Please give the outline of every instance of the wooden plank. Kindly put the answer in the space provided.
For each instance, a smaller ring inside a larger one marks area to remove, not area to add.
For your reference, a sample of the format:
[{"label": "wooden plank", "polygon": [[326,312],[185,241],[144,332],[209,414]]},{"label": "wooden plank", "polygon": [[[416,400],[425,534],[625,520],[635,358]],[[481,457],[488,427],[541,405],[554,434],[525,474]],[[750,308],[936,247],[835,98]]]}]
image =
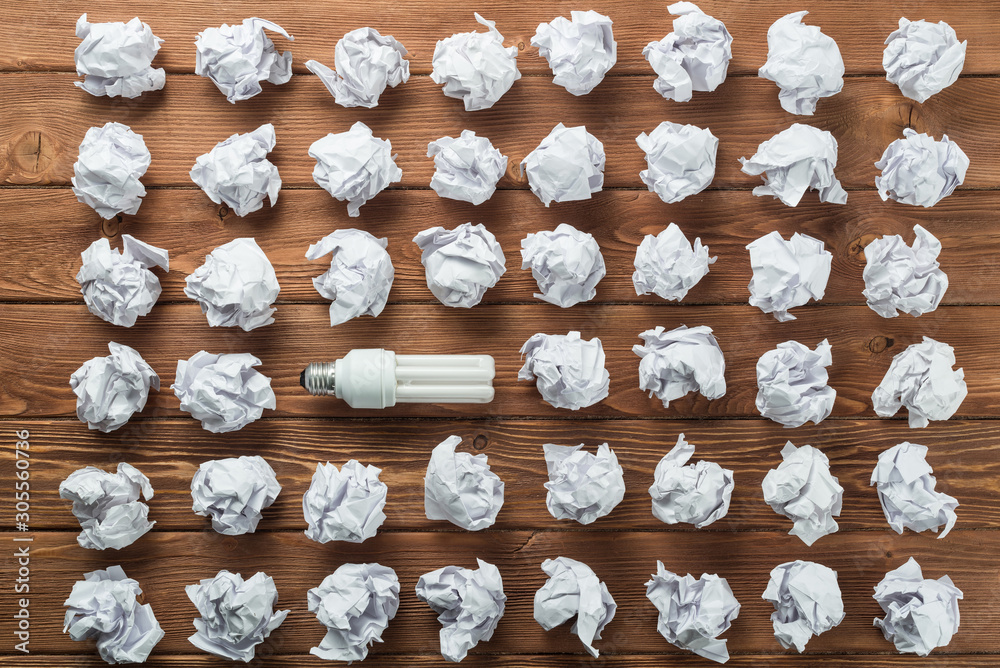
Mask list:
[{"label": "wooden plank", "polygon": [[[771,532],[694,534],[689,533],[499,532],[485,535],[426,533],[381,534],[361,545],[317,546],[298,533],[273,532],[230,538],[207,532],[157,532],[113,555],[80,549],[70,532],[35,533],[31,551],[31,609],[47,611],[32,618],[32,647],[52,654],[89,654],[93,645],[77,644],[62,634],[61,603],[82,573],[117,563],[144,588],[144,601],[150,604],[167,635],[156,648],[156,654],[193,653],[187,639],[196,613],[184,594],[184,587],[225,568],[248,576],[261,569],[274,578],[279,592],[279,609],[291,609],[288,618],[264,645],[264,653],[303,654],[323,637],[323,629],[306,609],[306,592],[342,563],[375,561],[394,568],[401,582],[401,606],[374,653],[434,654],[439,644],[436,615],[412,593],[419,575],[450,563],[473,568],[477,556],[499,567],[507,599],[505,615],[491,641],[474,648],[473,655],[567,653],[583,658],[582,646],[566,625],[545,633],[532,617],[533,594],[547,579],[539,567],[543,559],[564,556],[584,561],[606,582],[619,610],[596,647],[611,654],[656,652],[664,662],[681,653],[656,632],[656,610],[645,597],[644,585],[660,560],[674,572],[715,573],[727,578],[743,608],[725,637],[734,654],[773,654],[779,651],[769,617],[773,607],[761,598],[771,567],[796,557],[822,563],[838,571],[847,616],[841,625],[809,642],[810,653],[896,653],[871,622],[882,613],[870,594],[885,573],[914,556],[928,578],[948,574],[966,595],[961,604],[961,628],[944,652],[995,653],[994,633],[1000,596],[996,589],[996,554],[1000,546],[1000,531],[958,531],[940,543],[921,537],[853,532],[826,537],[807,549],[797,538]],[[6,573],[14,572],[16,559],[6,550],[2,562]],[[0,632],[13,639],[11,616],[3,615]],[[8,545],[13,534],[3,536]]]},{"label": "wooden plank", "polygon": [[[25,417],[75,414],[75,398],[67,385],[70,375],[87,358],[106,355],[109,338],[136,348],[159,374],[164,391],[151,393],[143,417],[181,415],[169,387],[177,359],[186,359],[202,348],[215,352],[252,352],[264,361],[260,371],[272,378],[279,409],[266,415],[386,417],[403,416],[592,416],[707,417],[755,415],[755,364],[760,355],[789,338],[814,346],[828,337],[834,350],[829,382],[838,392],[834,417],[874,417],[870,397],[894,355],[926,335],[954,346],[959,364],[965,371],[969,394],[957,413],[959,417],[997,416],[1000,406],[993,340],[981,332],[997,320],[995,307],[943,307],[920,318],[883,319],[865,306],[824,307],[821,303],[797,309],[798,320],[782,324],[751,306],[709,306],[692,309],[659,305],[581,305],[565,310],[548,304],[479,306],[446,313],[444,306],[396,305],[374,319],[355,319],[330,330],[327,307],[319,304],[284,305],[276,312],[276,323],[247,333],[235,328],[209,328],[196,303],[159,306],[132,328],[118,328],[93,316],[81,305],[0,305],[0,362],[5,370],[0,383],[0,414]],[[402,353],[435,352],[492,354],[497,361],[496,399],[488,405],[400,405],[385,411],[357,411],[330,397],[310,397],[298,386],[299,373],[308,362],[337,358],[358,346],[384,347]],[[669,410],[637,389],[637,358],[630,350],[640,332],[658,325],[672,328],[683,324],[712,326],[727,358],[727,396],[711,402],[694,393],[672,403]],[[571,329],[602,338],[611,380],[609,398],[576,414],[544,405],[532,382],[516,381],[520,346],[537,331],[562,335]]]},{"label": "wooden plank", "polygon": [[[75,470],[91,464],[112,471],[120,460],[134,465],[150,478],[156,494],[149,505],[158,530],[207,530],[209,522],[191,512],[190,481],[202,460],[261,454],[274,468],[283,490],[258,527],[263,531],[305,530],[301,502],[318,462],[341,464],[351,458],[379,467],[389,491],[384,531],[413,530],[455,531],[453,524],[425,519],[422,481],[431,449],[453,433],[465,439],[461,450],[488,455],[491,468],[505,482],[505,502],[493,530],[585,530],[574,522],[554,520],[545,508],[546,473],[541,444],[610,443],[625,471],[626,494],[622,504],[587,530],[692,531],[692,525],[665,525],[651,515],[648,491],[657,461],[672,447],[681,431],[697,449],[696,456],[733,470],[736,484],[728,516],[712,524],[707,531],[788,531],[792,525],[763,502],[760,486],[765,473],[782,461],[778,452],[786,439],[822,448],[845,491],[843,512],[838,521],[842,530],[873,529],[876,536],[891,534],[869,480],[879,452],[907,439],[927,445],[939,489],[960,500],[958,528],[1000,528],[1000,464],[996,452],[1000,434],[998,421],[956,421],[913,433],[904,422],[843,421],[788,432],[768,421],[671,421],[667,420],[559,421],[369,421],[263,420],[223,439],[201,429],[193,420],[150,420],[128,424],[120,433],[100,434],[73,420],[17,422],[31,433],[31,526],[36,529],[79,530],[68,501],[58,498],[59,483]],[[13,504],[0,509],[0,526],[14,526]],[[0,462],[1,475],[14,479],[14,458]]]},{"label": "wooden plank", "polygon": [[[543,77],[524,78],[493,109],[468,115],[456,101],[445,98],[429,78],[416,77],[374,110],[341,109],[315,77],[298,77],[280,88],[270,88],[246,105],[231,106],[206,78],[176,76],[166,90],[129,101],[95,98],[72,88],[73,75],[65,73],[15,74],[0,76],[0,115],[11,120],[0,129],[0,145],[9,158],[0,164],[0,182],[8,184],[68,184],[80,141],[89,127],[119,120],[144,136],[153,161],[143,180],[147,186],[193,186],[188,175],[195,158],[235,132],[246,132],[268,121],[275,125],[278,144],[269,157],[279,168],[285,187],[317,187],[311,178],[315,162],[307,154],[310,144],[330,132],[346,131],[358,119],[368,124],[377,136],[391,139],[405,187],[427,187],[433,172],[433,160],[426,158],[427,142],[468,129],[490,138],[511,160],[501,188],[526,188],[525,180],[517,175],[519,162],[559,123],[585,125],[604,144],[607,155],[605,187],[645,189],[638,175],[645,166],[645,156],[633,140],[643,131],[651,131],[663,120],[707,126],[720,138],[715,188],[748,188],[761,184],[760,178],[741,173],[738,157],[753,155],[758,145],[794,122],[805,122],[833,132],[839,143],[837,176],[847,188],[872,188],[877,171],[873,164],[907,125],[937,137],[946,132],[972,160],[963,187],[987,188],[1000,186],[1000,149],[986,128],[1000,126],[1000,79],[966,77],[920,106],[902,97],[895,86],[879,78],[849,78],[842,93],[822,102],[815,117],[793,117],[780,109],[774,84],[760,78],[735,78],[717,93],[682,105],[668,105],[642,77],[614,77],[582,99],[560,94]],[[888,203],[887,212],[908,209],[908,205]]]},{"label": "wooden plank", "polygon": [[[921,224],[938,236],[945,248],[939,259],[950,280],[945,304],[996,304],[1000,298],[1000,266],[991,260],[1000,253],[1000,222],[993,212],[1000,209],[1000,191],[961,191],[932,208],[888,206],[872,191],[854,191],[847,206],[832,208],[812,200],[792,209],[771,198],[753,198],[744,192],[710,191],[666,207],[654,193],[611,191],[592,201],[567,203],[565,207],[536,208],[534,198],[517,191],[500,191],[479,207],[440,198],[432,191],[395,190],[384,193],[364,208],[363,218],[349,219],[343,206],[320,190],[288,190],[274,207],[241,219],[232,214],[224,215],[198,190],[150,190],[137,216],[105,222],[66,189],[0,189],[0,209],[14,213],[11,224],[0,227],[0,245],[16,249],[0,267],[0,300],[81,301],[79,286],[73,279],[80,266],[80,252],[101,235],[108,234],[119,249],[123,232],[171,251],[171,273],[158,272],[164,290],[159,302],[184,301],[184,278],[202,263],[207,252],[237,236],[256,236],[275,268],[281,288],[280,302],[324,302],[311,283],[329,264],[304,260],[307,247],[335,228],[359,227],[388,240],[396,275],[389,301],[436,304],[427,287],[419,249],[411,240],[417,232],[432,226],[484,221],[497,236],[507,256],[507,274],[484,296],[484,303],[530,303],[538,288],[529,271],[520,270],[520,241],[528,234],[570,220],[580,229],[596,235],[609,273],[599,284],[596,303],[663,303],[657,295],[637,296],[631,279],[636,247],[646,234],[657,234],[671,219],[679,224],[692,241],[698,236],[718,259],[707,276],[686,297],[683,304],[744,303],[751,274],[746,244],[775,229],[787,237],[797,230],[822,239],[833,255],[833,267],[823,304],[863,304],[864,245],[882,234],[899,234],[911,242],[914,224]],[[58,220],[59,235],[40,235],[36,226],[26,221]]]},{"label": "wooden plank", "polygon": [[[142,0],[117,9],[74,0],[53,6],[32,0],[11,7],[8,20],[0,29],[0,44],[7,45],[0,57],[0,68],[7,70],[74,70],[73,51],[79,43],[73,27],[80,14],[87,11],[91,21],[126,20],[136,14],[151,25],[155,33],[166,40],[153,64],[173,72],[193,72],[195,52],[193,42],[199,30],[225,22],[237,23],[250,16],[260,16],[277,22],[295,36],[294,44],[274,35],[278,50],[291,49],[295,56],[295,72],[305,72],[304,61],[315,58],[332,66],[334,45],[345,32],[368,24],[401,40],[410,52],[411,72],[429,73],[435,42],[454,33],[480,29],[471,12],[448,4],[414,0],[360,4],[341,3],[325,6],[318,15],[314,6],[296,2],[272,3],[255,0],[231,7],[200,0],[177,6]],[[974,6],[955,0],[935,3],[932,8],[920,0],[908,0],[894,4],[891,11],[872,12],[870,2],[851,0],[834,3],[816,3],[806,22],[819,26],[838,43],[849,74],[882,74],[883,41],[897,26],[897,16],[949,22],[962,40],[969,40],[965,74],[995,74],[1000,72],[1000,52],[989,26],[1000,21],[998,8],[988,3]],[[763,0],[749,5],[718,0],[705,0],[698,4],[706,12],[724,21],[735,39],[729,74],[755,74],[767,57],[766,30],[773,21],[795,8],[776,0]],[[586,7],[608,15],[614,20],[614,33],[618,46],[618,61],[611,74],[651,74],[641,53],[643,46],[672,30],[672,18],[663,4],[654,10],[625,0],[597,0]],[[537,25],[568,14],[571,8],[560,3],[515,4],[501,0],[485,0],[476,4],[476,10],[496,23],[507,45],[519,45],[518,68],[525,74],[550,75],[547,64],[529,44]],[[41,13],[48,17],[44,24],[33,19]]]}]

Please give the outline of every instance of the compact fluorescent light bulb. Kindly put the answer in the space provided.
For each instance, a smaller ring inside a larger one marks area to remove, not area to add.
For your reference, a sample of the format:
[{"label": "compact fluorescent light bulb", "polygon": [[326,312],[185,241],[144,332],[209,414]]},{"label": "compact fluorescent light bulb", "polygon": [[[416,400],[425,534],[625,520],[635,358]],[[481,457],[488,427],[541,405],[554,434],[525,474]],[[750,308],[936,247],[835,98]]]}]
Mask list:
[{"label": "compact fluorescent light bulb", "polygon": [[383,408],[393,406],[397,403],[488,403],[495,397],[492,382],[495,375],[494,359],[488,355],[399,355],[385,349],[354,349],[343,358],[329,363],[310,363],[300,375],[300,383],[311,395],[332,395],[344,400],[353,408]]}]

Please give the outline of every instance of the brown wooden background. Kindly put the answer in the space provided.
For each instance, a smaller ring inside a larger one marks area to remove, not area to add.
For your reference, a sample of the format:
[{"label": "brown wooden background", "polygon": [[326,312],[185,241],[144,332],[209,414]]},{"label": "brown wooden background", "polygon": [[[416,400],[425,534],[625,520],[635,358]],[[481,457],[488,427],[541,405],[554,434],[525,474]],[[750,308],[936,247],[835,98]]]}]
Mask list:
[{"label": "brown wooden background", "polygon": [[[13,550],[1,546],[0,666],[100,666],[93,643],[74,643],[61,633],[64,598],[82,573],[119,562],[141,585],[166,633],[149,666],[224,665],[187,643],[195,613],[182,588],[221,569],[272,574],[290,617],[258,650],[258,666],[321,665],[308,651],[325,633],[307,608],[305,592],[345,561],[375,560],[395,568],[404,587],[400,612],[364,666],[441,666],[435,615],[412,594],[419,574],[450,563],[473,567],[477,556],[499,565],[509,600],[494,638],[471,651],[466,666],[709,666],[662,640],[643,587],[658,558],[677,573],[717,572],[728,579],[743,608],[728,634],[733,666],[998,666],[1000,380],[996,372],[1000,294],[1000,169],[997,128],[1000,123],[1000,3],[841,0],[800,4],[766,0],[700,3],[705,11],[725,21],[735,39],[728,80],[718,91],[679,105],[657,95],[641,47],[672,29],[665,2],[482,2],[466,7],[430,0],[350,2],[22,2],[0,11],[0,408],[3,436],[0,542],[12,546],[14,430],[29,429],[31,434],[32,510],[31,657],[13,651]],[[402,406],[382,412],[358,411],[299,390],[297,376],[304,364],[372,344],[407,352],[491,353],[497,361],[497,399],[488,406]],[[282,290],[275,324],[250,333],[209,328],[197,305],[182,296],[183,280],[213,247],[239,236],[255,236],[277,269]],[[257,354],[278,395],[278,408],[236,434],[212,435],[180,411],[170,390],[176,361],[203,349]],[[74,279],[83,249],[102,234],[118,245],[123,231],[171,251],[171,266],[159,304],[132,329],[117,328],[87,313]],[[197,31],[254,15],[274,20],[292,33],[296,77],[249,100],[231,106],[207,79],[192,76]],[[154,531],[120,552],[83,550],[75,542],[78,525],[56,491],[60,481],[82,465],[112,466],[128,460],[152,478]],[[932,578],[948,573],[965,593],[961,628],[951,644],[925,659],[898,656],[871,622],[879,612],[871,587],[912,555]],[[916,222],[938,235],[951,285],[941,309],[920,318],[882,319],[863,304],[863,246],[878,235],[909,232]],[[91,21],[127,20],[136,14],[166,40],[154,64],[168,69],[167,88],[132,101],[92,97],[74,87],[74,22],[86,10]],[[340,227],[358,227],[388,238],[397,277],[384,315],[328,328],[327,306],[310,285],[324,263],[304,261],[307,245]],[[749,194],[760,179],[740,173],[737,159],[794,121],[833,131],[840,144],[838,176],[851,194],[847,206],[821,205],[811,193],[797,209]],[[894,355],[925,334],[954,345],[970,391],[955,419],[916,432],[905,419],[877,420],[869,397]],[[838,42],[848,70],[843,93],[821,101],[815,117],[794,117],[780,110],[775,85],[754,75],[766,56],[766,27],[798,8]],[[807,232],[824,240],[835,257],[827,297],[784,325],[746,304],[750,270],[745,244],[770,230]],[[727,357],[728,395],[712,403],[692,394],[666,409],[639,391],[632,345],[646,327],[711,325]],[[341,464],[350,457],[380,467],[391,492],[380,534],[362,545],[318,545],[305,538],[300,501],[318,460]],[[833,415],[820,425],[786,430],[756,415],[754,365],[759,355],[787,338],[813,346],[825,336],[834,344],[831,383],[839,392]],[[103,222],[68,189],[77,148],[87,128],[115,120],[142,134],[153,156],[139,215]],[[474,310],[446,309],[427,291],[413,234],[429,226],[467,222],[485,222],[507,253],[508,272]],[[786,439],[821,447],[846,490],[840,531],[807,548],[761,499],[760,483]],[[521,79],[492,110],[467,113],[428,79],[434,42],[455,32],[477,29],[472,11],[496,21],[508,44],[518,44]],[[423,516],[422,479],[431,448],[451,433],[484,454],[506,483],[506,503],[493,529],[473,534]],[[604,340],[612,392],[602,404],[570,414],[545,405],[532,385],[516,382],[520,345],[534,332],[564,333],[573,328]],[[868,480],[878,452],[906,439],[928,445],[939,488],[960,499],[958,526],[946,539],[889,530]],[[279,141],[271,157],[285,182],[278,204],[241,219],[213,204],[187,177],[192,161],[225,137],[272,121]],[[200,461],[244,454],[262,454],[276,470],[284,489],[253,536],[221,537],[190,510],[189,481]],[[873,188],[874,161],[905,126],[954,139],[972,159],[963,188],[931,210],[881,202]],[[626,471],[627,497],[611,515],[588,527],[552,519],[545,510],[543,442],[600,444],[610,442]],[[398,151],[404,181],[364,206],[355,220],[312,181],[307,148],[318,137],[345,129],[361,119]],[[772,635],[769,605],[760,598],[772,566],[798,558],[818,561],[838,570],[848,616],[841,626],[811,641],[804,656],[782,651]],[[655,464],[683,431],[702,457],[734,469],[737,483],[730,513],[706,530],[664,526],[652,516],[647,491]],[[76,420],[68,376],[85,360],[105,353],[109,339],[133,346],[154,366],[164,387],[126,427],[105,436]],[[367,24],[398,37],[410,51],[412,80],[385,94],[376,110],[342,109],[302,64],[311,57],[332,65],[334,44],[345,32]],[[519,239],[566,220],[597,236],[609,268],[594,301],[565,310],[533,300],[530,273],[519,270]],[[962,79],[921,106],[884,80],[881,45],[900,17],[948,21],[970,45]],[[538,565],[559,554],[584,560],[606,581],[620,608],[592,661],[566,626],[546,633],[532,620],[532,594],[546,579]],[[543,207],[517,175],[517,164],[557,122],[587,125],[607,150],[606,189],[591,200]],[[595,92],[577,99],[553,84],[546,64],[529,44],[536,25],[575,9],[594,9],[613,17],[619,62]],[[633,138],[664,120],[708,126],[721,140],[713,189],[666,206],[637,177],[645,162]],[[720,258],[682,305],[634,295],[630,279],[635,246],[673,220]],[[497,195],[480,207],[438,198],[427,186],[433,169],[426,143],[467,128],[488,137],[511,161]]]}]

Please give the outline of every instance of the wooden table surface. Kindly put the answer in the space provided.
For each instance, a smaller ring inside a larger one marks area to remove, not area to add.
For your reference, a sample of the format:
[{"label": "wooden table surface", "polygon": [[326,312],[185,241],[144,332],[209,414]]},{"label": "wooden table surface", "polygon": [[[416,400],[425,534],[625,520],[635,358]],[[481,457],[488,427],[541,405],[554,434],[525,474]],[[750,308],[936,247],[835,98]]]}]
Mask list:
[{"label": "wooden table surface", "polygon": [[[21,2],[4,8],[0,29],[0,411],[3,431],[0,582],[0,666],[101,666],[92,642],[75,643],[62,633],[63,601],[81,574],[118,563],[139,582],[166,634],[147,664],[172,667],[226,665],[189,644],[195,612],[183,588],[222,569],[273,575],[289,619],[258,648],[257,666],[322,665],[307,653],[325,631],[306,607],[306,591],[345,561],[378,561],[397,570],[403,588],[399,613],[364,666],[441,666],[436,615],[412,593],[419,574],[449,564],[474,567],[476,556],[497,564],[504,578],[508,609],[493,638],[472,650],[465,666],[710,666],[666,642],[656,631],[656,611],[643,594],[658,559],[674,572],[725,576],[743,606],[727,637],[734,666],[1000,666],[1000,457],[1000,397],[996,358],[1000,317],[1000,136],[1000,3],[838,0],[800,5],[775,0],[703,1],[701,8],[725,22],[735,39],[728,81],[682,105],[659,97],[641,47],[672,30],[666,3],[596,0],[588,4],[486,0],[466,8],[430,0],[350,2]],[[405,352],[490,353],[497,359],[496,400],[487,406],[401,406],[385,411],[355,411],[332,399],[309,397],[297,385],[303,365],[374,345]],[[183,297],[183,280],[214,247],[240,236],[254,236],[274,264],[282,288],[275,323],[249,333],[209,327],[197,304]],[[277,408],[239,432],[213,436],[182,411],[169,388],[177,361],[201,350],[257,354],[277,394]],[[166,40],[153,64],[168,70],[166,89],[131,100],[94,98],[74,87],[74,21],[86,10],[91,21],[127,20],[136,14]],[[78,525],[56,488],[71,471],[89,464],[110,469],[121,460],[135,465],[153,481],[152,532],[121,552],[84,550],[75,543]],[[88,314],[74,279],[83,249],[103,235],[119,246],[122,232],[171,251],[159,304],[131,330],[114,326]],[[947,573],[964,592],[960,629],[951,643],[924,659],[898,655],[871,622],[880,612],[871,588],[912,555],[933,579]],[[256,15],[275,21],[291,32],[295,77],[231,106],[207,79],[193,75],[196,32]],[[397,276],[384,314],[329,328],[326,303],[310,285],[324,264],[303,259],[307,246],[334,230],[350,226],[387,237]],[[749,193],[760,179],[740,173],[737,159],[795,121],[832,131],[839,143],[838,175],[850,195],[846,206],[821,204],[811,192],[796,209]],[[882,234],[902,234],[909,241],[918,222],[940,238],[950,287],[939,310],[918,318],[883,319],[864,305],[864,245]],[[776,85],[755,75],[766,56],[766,29],[775,19],[799,9],[838,42],[848,71],[842,93],[820,101],[814,117],[793,117],[779,108]],[[316,544],[305,537],[301,501],[317,462],[352,459],[381,467],[389,489],[388,518],[378,535],[362,544]],[[953,345],[970,393],[953,420],[910,431],[904,410],[895,419],[877,419],[869,398],[895,354],[926,335]],[[691,394],[665,408],[639,391],[633,345],[644,328],[711,325],[726,355],[728,393],[715,402]],[[834,255],[826,298],[795,310],[798,320],[783,324],[747,305],[748,242],[773,230],[814,234]],[[780,341],[795,339],[812,347],[825,337],[834,345],[830,382],[838,393],[832,416],[819,425],[786,430],[755,413],[755,361]],[[786,440],[822,448],[845,489],[840,531],[807,548],[763,501],[759,484]],[[140,213],[103,222],[69,187],[80,141],[89,126],[123,121],[143,136],[153,156]],[[507,273],[472,310],[447,309],[428,292],[413,235],[423,228],[483,222],[498,237],[507,256]],[[451,433],[485,455],[506,484],[505,504],[493,528],[473,534],[423,516],[422,480],[430,450]],[[611,378],[610,396],[598,405],[574,413],[548,407],[531,384],[516,381],[520,346],[533,332],[564,333],[572,329],[603,339]],[[188,178],[194,159],[234,132],[246,132],[268,121],[278,130],[274,161],[285,184],[278,203],[241,219],[211,202]],[[493,109],[468,113],[429,79],[434,43],[453,33],[477,29],[473,9],[496,22],[508,45],[518,45],[522,77]],[[906,439],[927,445],[940,490],[959,498],[958,524],[948,537],[890,531],[868,480],[879,452]],[[311,180],[310,142],[362,120],[397,150],[404,181],[374,198],[354,219]],[[545,509],[543,442],[598,445],[607,441],[625,468],[626,498],[610,515],[587,527],[553,519]],[[792,559],[815,560],[838,570],[847,616],[840,626],[811,641],[802,657],[775,642],[762,592],[773,566]],[[225,538],[191,512],[190,478],[205,459],[253,454],[265,456],[284,488],[254,534]],[[875,161],[905,127],[956,140],[972,161],[963,187],[931,210],[880,200],[874,189]],[[158,372],[163,387],[125,427],[108,435],[89,430],[77,420],[68,376],[87,358],[106,355],[109,339],[135,347]],[[683,431],[698,456],[735,470],[736,487],[729,515],[704,530],[664,525],[652,516],[647,491],[655,465]],[[410,50],[411,80],[385,93],[376,109],[342,109],[302,64],[311,57],[332,65],[334,45],[343,33],[368,24],[399,39]],[[534,300],[531,273],[519,269],[519,239],[564,221],[595,235],[609,267],[594,300],[565,310]],[[969,44],[963,77],[922,105],[903,97],[881,70],[882,43],[901,17],[948,21]],[[553,84],[546,64],[529,44],[536,25],[574,9],[594,9],[613,18],[619,62],[592,94],[576,98]],[[590,200],[543,207],[517,173],[517,164],[558,123],[586,125],[607,151],[606,188]],[[558,555],[584,560],[607,584],[619,608],[591,660],[566,625],[546,634],[532,618],[533,593],[545,580],[540,563]],[[664,120],[708,126],[720,140],[717,174],[711,189],[673,205],[663,204],[637,177],[645,161],[633,138]],[[636,244],[673,220],[720,259],[681,305],[635,295],[630,279]],[[487,136],[511,161],[494,197],[480,207],[439,198],[428,186],[434,163],[426,157],[427,142],[465,129]],[[31,656],[14,650],[13,537],[31,537]],[[31,532],[13,533],[14,431],[30,430]]]}]

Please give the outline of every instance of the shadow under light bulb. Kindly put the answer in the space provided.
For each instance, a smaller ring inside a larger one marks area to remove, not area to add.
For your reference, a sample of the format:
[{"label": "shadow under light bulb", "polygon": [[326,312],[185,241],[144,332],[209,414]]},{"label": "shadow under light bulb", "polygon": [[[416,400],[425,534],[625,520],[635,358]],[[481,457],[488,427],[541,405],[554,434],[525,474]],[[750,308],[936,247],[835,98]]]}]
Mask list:
[{"label": "shadow under light bulb", "polygon": [[489,355],[400,355],[384,349],[356,349],[334,362],[310,363],[300,374],[300,385],[311,394],[318,396],[336,396],[354,408],[387,408],[399,403],[488,403],[495,397],[492,383],[495,373],[494,359]]}]

